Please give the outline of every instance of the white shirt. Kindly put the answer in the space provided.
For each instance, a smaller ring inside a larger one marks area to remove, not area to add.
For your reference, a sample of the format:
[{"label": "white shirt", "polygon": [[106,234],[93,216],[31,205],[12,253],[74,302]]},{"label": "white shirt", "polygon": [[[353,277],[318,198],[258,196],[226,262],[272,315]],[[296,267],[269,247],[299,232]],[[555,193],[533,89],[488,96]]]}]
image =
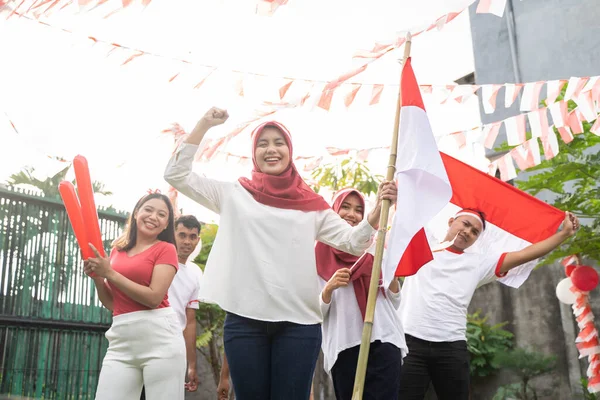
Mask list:
[{"label": "white shirt", "polygon": [[179,263],[179,268],[168,290],[168,298],[170,305],[176,313],[182,330],[186,327],[187,323],[186,312],[186,308],[199,309],[199,304],[198,299],[200,287],[200,282],[202,275],[201,269],[192,262],[186,264]]},{"label": "white shirt", "polygon": [[221,182],[199,176],[191,171],[192,161],[199,146],[183,143],[172,157],[165,171],[165,179],[180,192],[220,215],[219,229],[207,263],[199,300],[218,304],[224,310],[249,318],[265,321],[288,321],[300,324],[315,324],[323,321],[318,299],[320,288],[316,267],[314,244],[317,240],[354,255],[361,255],[370,245],[374,231],[366,219],[357,226],[352,227],[332,210],[308,212],[271,207],[257,202],[248,191],[237,182]]},{"label": "white shirt", "polygon": [[[404,329],[407,334],[425,340],[435,342],[445,342],[466,340],[467,309],[476,288],[493,281],[497,279],[496,270],[501,258],[501,253],[486,255],[474,253],[457,253],[450,250],[434,252],[434,260],[422,267],[416,274],[405,279],[402,287],[403,299],[399,312]],[[524,270],[510,270],[509,275],[521,274],[525,276],[518,280],[521,284],[530,273],[530,269]]]},{"label": "white shirt", "polygon": [[[322,348],[324,356],[324,368],[329,375],[341,351],[360,345],[363,331],[363,320],[352,283],[347,286],[336,289],[332,294],[331,302],[327,304],[323,302],[321,295],[318,296],[324,318],[322,326]],[[390,343],[401,349],[402,357],[406,356],[408,349],[406,345],[404,332],[397,311],[401,298],[401,292],[394,293],[387,289],[385,297],[378,289],[371,338],[371,343],[378,340],[385,343]],[[327,282],[320,279],[323,288]]]}]

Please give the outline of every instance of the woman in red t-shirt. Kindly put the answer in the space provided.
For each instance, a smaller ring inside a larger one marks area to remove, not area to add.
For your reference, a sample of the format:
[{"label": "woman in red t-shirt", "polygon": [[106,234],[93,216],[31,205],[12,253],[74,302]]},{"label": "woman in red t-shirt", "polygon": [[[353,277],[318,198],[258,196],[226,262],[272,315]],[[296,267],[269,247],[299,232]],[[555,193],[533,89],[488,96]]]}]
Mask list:
[{"label": "woman in red t-shirt", "polygon": [[167,291],[178,269],[178,262],[175,244],[173,210],[169,199],[161,193],[151,193],[140,199],[133,210],[123,235],[113,243],[113,248],[109,258],[100,257],[96,249],[90,244],[97,256],[84,262],[84,273],[93,277],[98,296],[105,307],[113,311],[113,324],[106,334],[109,344],[103,363],[96,394],[96,400],[139,399],[144,384],[147,400],[184,399],[185,357],[185,346],[176,314],[169,305]]}]

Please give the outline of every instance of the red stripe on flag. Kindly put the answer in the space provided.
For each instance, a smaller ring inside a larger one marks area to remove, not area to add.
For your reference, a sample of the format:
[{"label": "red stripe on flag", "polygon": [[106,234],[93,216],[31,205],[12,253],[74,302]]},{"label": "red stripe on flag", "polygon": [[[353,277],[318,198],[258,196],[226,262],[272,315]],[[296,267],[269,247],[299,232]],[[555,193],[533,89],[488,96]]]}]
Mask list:
[{"label": "red stripe on flag", "polygon": [[411,240],[401,258],[395,273],[396,277],[403,276],[401,277],[410,276],[416,274],[420,268],[432,260],[433,260],[433,255],[428,242],[424,229],[421,229]]},{"label": "red stripe on flag", "polygon": [[446,154],[441,153],[442,158],[453,192],[451,203],[463,208],[475,208],[485,213],[486,220],[498,227],[530,243],[534,243],[547,238],[555,233],[564,219],[564,212],[502,181],[468,165]]},{"label": "red stripe on flag", "polygon": [[416,79],[414,72],[411,65],[411,59],[410,56],[407,60],[402,72],[401,81],[402,107],[411,106],[415,106],[425,110],[424,104],[422,98],[419,86]]}]

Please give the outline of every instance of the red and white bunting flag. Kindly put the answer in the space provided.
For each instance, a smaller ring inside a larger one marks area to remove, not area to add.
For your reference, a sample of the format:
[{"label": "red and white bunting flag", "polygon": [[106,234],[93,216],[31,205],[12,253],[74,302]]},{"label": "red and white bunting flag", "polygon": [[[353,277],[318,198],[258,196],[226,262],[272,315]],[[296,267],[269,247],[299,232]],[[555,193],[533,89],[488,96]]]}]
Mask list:
[{"label": "red and white bunting flag", "polygon": [[304,171],[306,171],[308,172],[313,170],[319,166],[323,158],[324,157],[315,157],[312,161],[308,162],[304,167]]},{"label": "red and white bunting flag", "polygon": [[462,131],[458,132],[455,132],[450,135],[456,140],[457,145],[459,149],[463,149],[466,145],[467,141],[466,140],[466,136],[464,132]]},{"label": "red and white bunting flag", "polygon": [[347,109],[352,104],[358,92],[362,86],[361,84],[355,83],[351,85],[351,90],[345,95],[344,99],[344,103]]},{"label": "red and white bunting flag", "polygon": [[565,267],[572,265],[576,265],[578,261],[578,260],[577,256],[573,255],[572,255],[564,258],[561,262],[561,264]]},{"label": "red and white bunting flag", "polygon": [[[594,84],[591,90],[592,92],[592,97],[596,102],[598,107],[600,107],[600,79],[594,83]],[[600,112],[600,110],[596,110],[599,112]]]},{"label": "red and white bunting flag", "polygon": [[456,88],[453,92],[452,96],[454,100],[458,103],[464,103],[476,93],[480,86],[476,85],[471,85],[467,86],[461,85]]},{"label": "red and white bunting flag", "polygon": [[194,87],[194,89],[199,89],[205,82],[216,70],[216,68],[212,68]]},{"label": "red and white bunting flag", "polygon": [[589,306],[589,300],[588,295],[582,292],[573,284],[572,283],[570,290],[577,295],[576,301],[572,306],[573,309],[576,310],[584,309],[587,306]]},{"label": "red and white bunting flag", "polygon": [[341,149],[333,147],[326,147],[327,152],[331,155],[333,156],[346,155],[350,152],[350,149]]},{"label": "red and white bunting flag", "polygon": [[371,149],[365,149],[358,151],[356,157],[360,162],[363,162],[367,160],[371,151]]},{"label": "red and white bunting flag", "polygon": [[566,126],[567,121],[568,103],[565,101],[561,101],[552,103],[549,107],[553,122],[554,126],[558,128]]},{"label": "red and white bunting flag", "polygon": [[575,303],[572,306],[573,312],[576,318],[581,316],[587,313],[588,311],[591,312],[591,308],[589,304],[587,302],[578,307]]},{"label": "red and white bunting flag", "polygon": [[435,101],[441,104],[444,104],[448,99],[452,93],[453,89],[454,89],[455,85],[447,85],[443,86],[433,86],[432,89],[432,94],[434,98],[434,102]]},{"label": "red and white bunting flag", "polygon": [[500,174],[500,179],[504,181],[508,181],[513,179],[517,177],[517,173],[510,153],[508,153],[503,156],[497,159],[497,163]]},{"label": "red and white bunting flag", "polygon": [[584,307],[584,308],[579,314],[575,315],[576,319],[577,322],[580,329],[587,323],[587,322],[595,320],[594,315],[589,304]]},{"label": "red and white bunting flag", "polygon": [[427,240],[424,227],[433,217],[443,209],[450,199],[452,192],[425,109],[410,57],[403,67],[401,81],[401,97],[400,124],[398,137],[396,169],[395,178],[399,187],[403,188],[411,196],[399,196],[389,236],[389,243],[385,257],[382,271],[385,286],[389,285],[394,276],[412,276],[424,265],[434,258]]},{"label": "red and white bunting flag", "polygon": [[569,79],[567,88],[565,93],[564,100],[569,100],[574,98],[578,96],[581,91],[584,87],[588,80],[588,78],[583,78],[573,77]]},{"label": "red and white bunting flag", "polygon": [[577,108],[581,113],[585,121],[594,121],[597,117],[597,113],[596,113],[591,91],[581,92],[574,100],[577,104]]},{"label": "red and white bunting flag", "polygon": [[372,89],[371,98],[369,105],[374,105],[379,103],[384,87],[384,85],[382,84],[375,84]]},{"label": "red and white bunting flag", "polygon": [[498,164],[496,159],[495,161],[491,162],[488,167],[488,171],[487,174],[491,176],[496,177],[496,176],[498,169]]},{"label": "red and white bunting flag", "polygon": [[590,355],[600,353],[600,345],[596,336],[589,341],[580,343],[576,343],[576,346],[579,352],[580,356],[579,358],[583,358]]},{"label": "red and white bunting flag", "polygon": [[539,82],[531,82],[525,84],[521,100],[520,111],[529,111],[534,110],[539,108],[539,96],[542,86],[546,82],[543,81]]},{"label": "red and white bunting flag", "polygon": [[235,82],[235,91],[238,96],[243,97],[244,97],[244,75],[243,73],[239,73]]},{"label": "red and white bunting flag", "polygon": [[572,133],[571,132],[569,127],[565,126],[565,127],[556,128],[559,133],[563,142],[567,144],[573,141],[574,137]]},{"label": "red and white bunting flag", "polygon": [[556,99],[560,93],[564,85],[567,81],[565,80],[553,80],[547,82],[547,97],[546,101],[548,106],[549,106],[556,101]]},{"label": "red and white bunting flag", "polygon": [[279,94],[280,100],[284,100],[283,99],[290,88],[294,81],[295,80],[290,80],[290,81],[283,85],[279,90]]},{"label": "red and white bunting flag", "polygon": [[513,117],[508,118],[503,121],[505,125],[508,144],[511,146],[516,146],[526,141],[526,137],[525,114],[520,114]]},{"label": "red and white bunting flag", "polygon": [[420,88],[423,94],[432,94],[433,90],[433,86],[431,85],[421,85]]},{"label": "red and white bunting flag", "polygon": [[506,3],[506,0],[480,0],[480,1],[476,10],[476,13],[490,13],[495,15],[499,17],[503,16]]},{"label": "red and white bunting flag", "polygon": [[517,147],[512,149],[510,152],[513,158],[520,170],[525,170],[533,167],[540,164],[541,160],[539,143],[536,137],[534,137],[523,144]]},{"label": "red and white bunting flag", "polygon": [[272,16],[279,7],[283,5],[287,4],[288,0],[258,0],[256,7],[256,14],[262,16]]},{"label": "red and white bunting flag", "polygon": [[533,137],[541,137],[545,135],[548,131],[549,125],[547,114],[547,108],[543,108],[530,112],[527,114]]},{"label": "red and white bunting flag", "polygon": [[546,136],[542,136],[541,139],[545,158],[548,160],[555,157],[559,152],[559,144],[555,133],[553,127],[550,127],[547,132],[548,132]]},{"label": "red and white bunting flag", "polygon": [[592,322],[588,322],[580,332],[575,341],[578,343],[584,342],[588,342],[594,338],[594,337],[598,338],[598,333],[593,323]]},{"label": "red and white bunting flag", "polygon": [[569,113],[568,114],[567,119],[567,123],[571,130],[573,134],[580,134],[584,132],[584,131],[581,119],[580,119],[576,108]]},{"label": "red and white bunting flag", "polygon": [[178,206],[178,192],[174,187],[170,186],[169,187],[167,197],[168,197],[171,203],[173,210],[174,217],[175,219],[179,217],[181,215],[180,210]]},{"label": "red and white bunting flag", "polygon": [[141,51],[135,51],[134,54],[133,54],[126,59],[121,65],[122,66],[124,66],[132,61],[136,58],[142,56],[147,53]]},{"label": "red and white bunting flag", "polygon": [[581,93],[586,93],[584,92],[592,91],[595,86],[599,83],[600,83],[600,76],[592,76],[594,77],[590,77],[586,84],[581,91]]},{"label": "red and white bunting flag", "polygon": [[499,121],[494,123],[484,125],[483,129],[484,145],[487,149],[492,149],[495,141],[498,135],[502,122],[503,121]]},{"label": "red and white bunting flag", "polygon": [[596,393],[600,392],[600,374],[596,373],[595,375],[589,376],[588,377],[588,384],[587,388],[590,393]]},{"label": "red and white bunting flag", "polygon": [[592,355],[588,356],[589,365],[586,372],[588,379],[588,391],[591,393],[597,393],[600,389],[600,361],[597,354]]},{"label": "red and white bunting flag", "polygon": [[524,84],[517,84],[507,83],[505,86],[505,107],[508,108],[512,105],[518,96],[519,93]]},{"label": "red and white bunting flag", "polygon": [[329,111],[331,104],[335,88],[333,88],[329,89],[325,88],[322,93],[317,105],[319,107],[327,111]]},{"label": "red and white bunting flag", "polygon": [[[448,218],[455,215],[457,210],[465,208],[474,208],[486,213],[486,230],[474,246],[479,246],[478,251],[489,251],[491,245],[495,249],[501,249],[505,251],[517,251],[552,236],[558,229],[564,219],[564,212],[504,182],[452,157],[442,153],[442,157],[452,189],[453,194],[450,203],[455,208],[447,210],[448,215],[439,214],[435,219],[447,224]],[[511,287],[519,287],[527,277],[527,272],[535,267],[537,259],[524,265],[520,266],[499,281]]]},{"label": "red and white bunting flag", "polygon": [[600,136],[600,118],[597,118],[595,122],[591,128],[590,129],[591,132],[598,136]]},{"label": "red and white bunting flag", "polygon": [[490,85],[481,85],[482,91],[482,102],[484,110],[486,114],[490,114],[494,112],[496,107],[497,94],[502,85],[496,84]]}]

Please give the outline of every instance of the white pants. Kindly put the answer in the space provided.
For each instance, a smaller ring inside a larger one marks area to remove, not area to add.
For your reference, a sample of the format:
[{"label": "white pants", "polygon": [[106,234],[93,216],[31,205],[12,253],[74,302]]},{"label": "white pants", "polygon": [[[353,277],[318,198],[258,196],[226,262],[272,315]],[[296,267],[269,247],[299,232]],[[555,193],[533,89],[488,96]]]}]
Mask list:
[{"label": "white pants", "polygon": [[110,344],[103,361],[95,400],[139,400],[143,384],[145,388],[146,400],[177,400],[184,399],[185,391],[184,385],[186,364],[184,338],[175,312],[171,307],[123,314],[114,317],[112,325],[105,335]]}]

